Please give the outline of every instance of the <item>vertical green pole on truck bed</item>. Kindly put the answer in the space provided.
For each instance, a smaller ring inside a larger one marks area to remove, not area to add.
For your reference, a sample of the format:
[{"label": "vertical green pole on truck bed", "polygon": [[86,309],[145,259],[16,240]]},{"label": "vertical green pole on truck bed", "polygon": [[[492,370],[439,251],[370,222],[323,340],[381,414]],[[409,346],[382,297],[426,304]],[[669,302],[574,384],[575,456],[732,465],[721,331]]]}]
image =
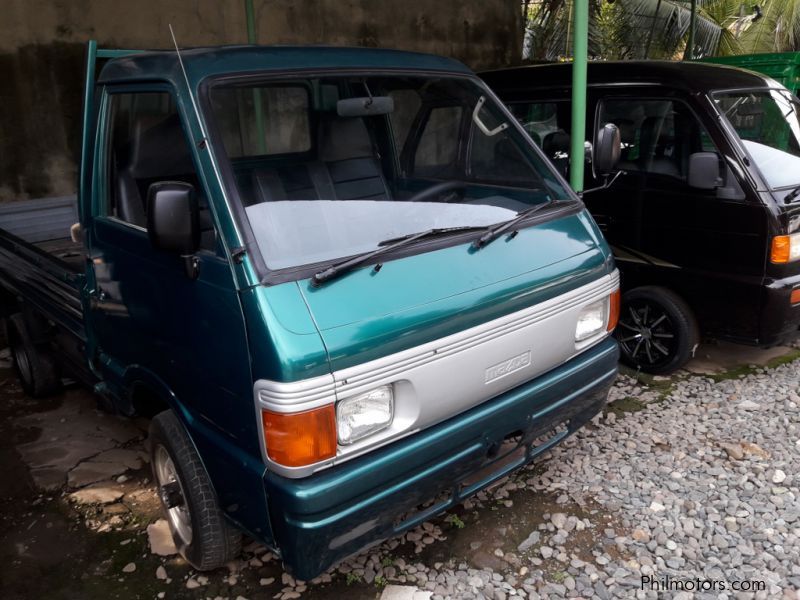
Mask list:
[{"label": "vertical green pole on truck bed", "polygon": [[570,185],[577,192],[582,191],[584,180],[584,167],[585,153],[584,149],[586,117],[587,71],[588,39],[588,19],[589,13],[588,0],[574,0],[573,19],[573,59],[572,82],[572,116],[570,158]]},{"label": "vertical green pole on truck bed", "polygon": [[[85,82],[83,104],[80,170],[78,189],[79,198],[83,197],[89,188],[87,179],[88,175],[88,162],[90,154],[89,150],[91,141],[90,136],[95,81],[95,71],[97,56],[97,41],[89,40],[87,46]],[[79,220],[85,223],[84,214],[79,214]],[[83,205],[79,201],[79,207]]]},{"label": "vertical green pole on truck bed", "polygon": [[[265,154],[266,150],[263,113],[261,90],[257,88],[253,90],[253,97],[256,123],[256,127],[258,134],[257,141],[259,154]],[[246,17],[248,44],[257,44],[257,38],[253,0],[244,0]]]}]

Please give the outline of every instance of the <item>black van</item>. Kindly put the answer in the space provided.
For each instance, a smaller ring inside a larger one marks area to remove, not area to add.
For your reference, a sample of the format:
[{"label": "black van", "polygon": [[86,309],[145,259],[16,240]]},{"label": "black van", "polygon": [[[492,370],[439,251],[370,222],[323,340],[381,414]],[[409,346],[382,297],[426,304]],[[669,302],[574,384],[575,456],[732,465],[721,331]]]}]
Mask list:
[{"label": "black van", "polygon": [[[583,199],[611,244],[623,276],[623,306],[617,334],[625,362],[652,373],[666,373],[681,367],[695,351],[700,335],[766,347],[785,342],[797,333],[800,322],[800,109],[797,98],[772,79],[747,71],[710,64],[651,61],[590,63],[588,70],[587,137],[592,144],[608,122],[617,126],[622,142],[618,173],[600,172],[587,163]],[[481,74],[560,170],[568,178],[570,138],[571,64],[556,64],[505,69]],[[592,160],[587,142],[587,162]]]}]

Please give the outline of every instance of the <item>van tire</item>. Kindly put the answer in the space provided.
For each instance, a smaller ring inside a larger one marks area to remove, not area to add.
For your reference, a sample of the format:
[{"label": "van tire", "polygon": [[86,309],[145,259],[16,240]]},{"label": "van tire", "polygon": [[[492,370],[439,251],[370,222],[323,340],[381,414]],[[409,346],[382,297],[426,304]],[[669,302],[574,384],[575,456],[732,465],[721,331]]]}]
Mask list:
[{"label": "van tire", "polygon": [[56,394],[61,391],[62,385],[58,365],[49,349],[43,344],[35,344],[26,327],[22,314],[18,313],[6,319],[6,332],[10,350],[13,368],[25,393],[34,398],[45,398]]},{"label": "van tire", "polygon": [[[172,410],[166,410],[154,417],[149,428],[149,442],[153,477],[176,547],[182,556],[197,570],[209,570],[221,567],[238,556],[241,551],[241,533],[226,521],[207,473],[188,435]],[[178,484],[164,488],[169,482]]]},{"label": "van tire", "polygon": [[669,374],[683,367],[693,355],[699,343],[699,330],[695,317],[686,302],[679,296],[667,288],[655,286],[643,286],[626,292],[622,298],[622,306],[619,322],[615,334],[620,344],[622,362],[633,368],[652,374]]}]

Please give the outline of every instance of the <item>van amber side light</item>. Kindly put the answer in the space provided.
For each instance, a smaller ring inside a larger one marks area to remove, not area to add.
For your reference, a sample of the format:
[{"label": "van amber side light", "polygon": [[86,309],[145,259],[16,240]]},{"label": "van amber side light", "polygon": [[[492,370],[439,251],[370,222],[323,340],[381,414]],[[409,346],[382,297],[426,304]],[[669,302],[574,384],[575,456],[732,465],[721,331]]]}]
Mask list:
[{"label": "van amber side light", "polygon": [[788,263],[790,259],[791,249],[791,241],[790,236],[786,235],[774,236],[772,240],[770,259],[772,263],[780,264],[783,263]]},{"label": "van amber side light", "polygon": [[337,441],[334,404],[330,404],[322,407],[298,413],[277,413],[263,410],[262,417],[267,454],[272,461],[286,467],[297,467],[309,465],[327,459],[332,458],[336,455]]},{"label": "van amber side light", "polygon": [[790,300],[791,304],[796,304],[800,303],[800,288],[796,288],[798,289],[793,289],[791,293]]},{"label": "van amber side light", "polygon": [[609,298],[609,310],[607,330],[609,332],[613,331],[617,325],[619,319],[620,313],[621,293],[618,287],[614,292],[612,292]]}]

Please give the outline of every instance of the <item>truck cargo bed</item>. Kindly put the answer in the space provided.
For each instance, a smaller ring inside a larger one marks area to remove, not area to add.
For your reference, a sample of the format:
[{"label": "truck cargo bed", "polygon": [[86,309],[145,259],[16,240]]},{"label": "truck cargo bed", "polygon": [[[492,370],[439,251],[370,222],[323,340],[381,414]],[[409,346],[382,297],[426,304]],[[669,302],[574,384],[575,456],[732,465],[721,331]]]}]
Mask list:
[{"label": "truck cargo bed", "polygon": [[80,292],[84,284],[85,252],[82,245],[72,241],[70,237],[70,226],[77,221],[76,201],[75,196],[13,202],[0,205],[0,285],[13,294],[24,299],[50,320],[82,340],[85,336]]}]

